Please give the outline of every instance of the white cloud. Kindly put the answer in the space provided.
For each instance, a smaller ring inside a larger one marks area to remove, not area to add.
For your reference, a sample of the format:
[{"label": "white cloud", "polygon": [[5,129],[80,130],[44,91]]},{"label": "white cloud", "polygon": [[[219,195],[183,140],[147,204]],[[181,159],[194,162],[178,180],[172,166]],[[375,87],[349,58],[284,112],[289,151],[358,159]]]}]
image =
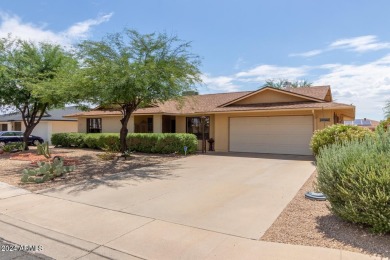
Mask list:
[{"label": "white cloud", "polygon": [[247,71],[243,71],[236,74],[235,76],[237,80],[249,82],[259,82],[264,81],[268,79],[278,79],[280,78],[293,80],[304,77],[307,73],[308,67],[302,66],[304,67],[288,67],[269,65],[261,65]]},{"label": "white cloud", "polygon": [[304,57],[311,57],[330,51],[334,50],[343,49],[349,51],[361,53],[371,51],[375,51],[385,49],[390,49],[390,42],[380,42],[377,37],[378,36],[372,35],[366,35],[364,36],[355,37],[349,38],[339,39],[333,42],[323,49],[318,49],[305,52],[301,53],[293,53],[288,56],[293,57],[299,56]]},{"label": "white cloud", "polygon": [[307,57],[309,57],[316,56],[324,52],[324,50],[322,50],[316,49],[318,50],[313,50],[301,53],[293,53],[288,55],[292,57],[298,56]]},{"label": "white cloud", "polygon": [[47,25],[39,25],[27,22],[23,22],[21,18],[15,15],[11,15],[6,13],[0,13],[1,24],[0,25],[0,37],[5,37],[10,34],[15,37],[36,42],[51,42],[62,45],[67,46],[71,45],[72,43],[76,41],[87,37],[92,27],[108,21],[111,17],[112,13],[105,15],[100,16],[95,19],[89,19],[85,21],[79,22],[71,26],[64,31],[57,32],[47,29]]},{"label": "white cloud", "polygon": [[341,39],[334,42],[329,45],[330,50],[331,49],[346,49],[351,51],[360,52],[373,51],[390,48],[390,43],[386,42],[379,42],[376,35],[367,35],[367,36],[363,36],[351,38]]},{"label": "white cloud", "polygon": [[357,117],[364,117],[376,119],[382,119],[383,115],[382,108],[384,107],[385,101],[390,98],[390,55],[388,55],[383,58],[366,64],[358,65],[344,65],[332,66],[327,73],[321,76],[313,82],[316,85],[331,85],[333,93],[333,95],[337,102],[352,104],[356,106]]},{"label": "white cloud", "polygon": [[113,14],[114,13],[109,13],[111,14],[102,15],[95,19],[89,19],[85,21],[79,22],[72,26],[67,30],[66,29],[65,35],[72,38],[83,38],[87,37],[90,30],[92,26],[95,26],[105,22],[109,21]]},{"label": "white cloud", "polygon": [[229,92],[232,92],[239,91],[239,86],[235,84],[234,83],[234,77],[224,76],[211,77],[211,76],[207,74],[203,74],[202,76],[202,80],[205,85],[206,86],[202,87],[201,91],[203,94],[210,93]]}]

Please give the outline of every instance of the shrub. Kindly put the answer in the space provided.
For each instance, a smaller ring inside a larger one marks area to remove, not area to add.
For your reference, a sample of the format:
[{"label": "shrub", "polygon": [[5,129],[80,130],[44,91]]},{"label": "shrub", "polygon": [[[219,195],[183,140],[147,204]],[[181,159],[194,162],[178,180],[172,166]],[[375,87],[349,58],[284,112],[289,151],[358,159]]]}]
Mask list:
[{"label": "shrub", "polygon": [[52,144],[56,146],[69,147],[83,147],[85,146],[84,139],[84,135],[86,134],[80,133],[53,133],[51,139]]},{"label": "shrub", "polygon": [[341,143],[352,140],[356,139],[361,140],[366,136],[374,136],[373,132],[366,128],[356,126],[337,124],[326,127],[326,128],[320,130],[315,131],[311,139],[310,146],[314,154],[317,155],[322,148],[329,145],[336,143]]},{"label": "shrub", "polygon": [[345,220],[355,223],[359,223],[367,225],[371,228],[373,232],[380,233],[390,232],[390,131],[386,132],[378,131],[375,137],[368,137],[361,140],[356,140],[348,141],[343,144],[337,143],[324,148],[320,152],[317,158],[318,182],[318,189],[326,195],[331,205],[332,212]]},{"label": "shrub", "polygon": [[[195,135],[182,133],[132,133],[127,135],[127,143],[130,150],[132,151],[148,153],[161,153],[165,154],[170,153],[177,153],[184,154],[184,146],[187,146],[187,154],[195,153],[197,149],[197,139]],[[79,147],[86,147],[94,149],[100,149],[110,151],[119,151],[120,147],[119,134],[109,133],[100,134],[70,133],[57,133],[52,135],[52,143],[57,146],[68,147],[74,146]]]},{"label": "shrub", "polygon": [[24,143],[22,142],[15,142],[11,143],[8,143],[3,146],[2,149],[5,152],[22,151],[24,148]]},{"label": "shrub", "polygon": [[96,133],[89,133],[91,134],[86,134],[83,136],[84,146],[93,149],[98,149],[100,148],[98,140],[99,140],[100,134]]},{"label": "shrub", "polygon": [[376,130],[381,129],[379,128],[383,128],[386,132],[388,129],[389,124],[390,126],[390,118],[385,119],[387,120],[380,121],[379,125],[376,127]]},{"label": "shrub", "polygon": [[127,143],[130,150],[135,151],[149,153],[159,153],[163,154],[172,153],[177,153],[184,154],[184,146],[187,146],[187,154],[195,153],[197,149],[197,140],[196,136],[192,134],[178,133],[135,133],[127,135]]}]

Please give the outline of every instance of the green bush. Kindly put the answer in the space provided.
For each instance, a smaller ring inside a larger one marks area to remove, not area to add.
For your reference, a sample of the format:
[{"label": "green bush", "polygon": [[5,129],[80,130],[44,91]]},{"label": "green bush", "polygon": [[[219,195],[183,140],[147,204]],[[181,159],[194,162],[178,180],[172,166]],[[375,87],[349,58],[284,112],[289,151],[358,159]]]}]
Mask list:
[{"label": "green bush", "polygon": [[389,124],[390,126],[390,118],[385,119],[387,120],[380,121],[380,122],[376,129],[377,130],[381,128],[383,128],[386,132],[388,129]]},{"label": "green bush", "polygon": [[348,141],[343,144],[334,144],[322,149],[317,157],[318,185],[319,190],[326,195],[331,205],[331,211],[343,219],[355,223],[367,225],[371,228],[373,232],[380,233],[390,232],[390,131],[386,132],[378,131],[374,137],[367,137],[361,140],[356,140]]},{"label": "green bush", "polygon": [[2,147],[0,148],[5,152],[9,152],[17,150],[18,151],[22,151],[24,148],[24,143],[22,142],[14,142],[12,143],[8,143],[6,144]]},{"label": "green bush", "polygon": [[184,154],[184,146],[187,146],[187,154],[195,153],[197,149],[197,144],[198,142],[196,136],[192,134],[170,133],[135,133],[127,135],[127,143],[130,150],[135,151],[149,153],[159,153],[163,154],[172,153],[177,153]]},{"label": "green bush", "polygon": [[[197,149],[197,139],[195,135],[182,133],[132,133],[127,135],[127,143],[129,150],[138,152],[151,153],[160,153],[164,154],[171,153],[177,153],[184,154],[184,146],[188,147],[187,152],[188,154],[195,153]],[[100,149],[112,151],[119,151],[120,149],[119,134],[109,133],[98,133],[94,134],[76,133],[57,133],[52,135],[52,143],[57,146],[68,147],[86,147],[94,149]]]},{"label": "green bush", "polygon": [[317,155],[322,148],[330,145],[336,143],[341,143],[352,140],[356,139],[361,140],[366,136],[374,136],[373,132],[366,128],[356,126],[337,124],[326,127],[321,130],[316,130],[313,135],[311,139],[310,146],[314,154]]},{"label": "green bush", "polygon": [[52,144],[56,146],[69,147],[83,147],[85,146],[84,139],[84,135],[86,134],[80,133],[53,133],[51,139]]}]

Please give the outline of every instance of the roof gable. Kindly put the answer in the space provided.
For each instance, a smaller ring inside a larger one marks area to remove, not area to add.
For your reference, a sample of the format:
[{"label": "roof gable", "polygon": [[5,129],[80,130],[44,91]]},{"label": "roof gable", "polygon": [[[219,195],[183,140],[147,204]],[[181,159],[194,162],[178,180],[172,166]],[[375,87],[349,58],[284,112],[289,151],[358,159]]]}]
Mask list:
[{"label": "roof gable", "polygon": [[323,100],[328,102],[332,102],[333,101],[332,98],[331,90],[330,86],[312,86],[314,87],[309,87],[291,88],[287,88],[286,90],[294,93],[312,97]]},{"label": "roof gable", "polygon": [[238,98],[230,101],[220,106],[221,107],[226,107],[230,105],[243,105],[254,104],[277,103],[281,103],[302,102],[306,101],[317,102],[324,102],[324,99],[320,99],[320,98],[302,94],[303,93],[297,93],[289,90],[285,90],[269,87],[265,87],[255,91],[248,94]]}]

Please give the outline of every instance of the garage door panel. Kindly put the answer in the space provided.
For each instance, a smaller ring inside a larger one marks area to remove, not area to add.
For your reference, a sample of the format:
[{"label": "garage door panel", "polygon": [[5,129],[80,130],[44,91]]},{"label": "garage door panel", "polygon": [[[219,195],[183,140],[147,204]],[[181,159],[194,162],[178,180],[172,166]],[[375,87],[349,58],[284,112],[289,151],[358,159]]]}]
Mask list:
[{"label": "garage door panel", "polygon": [[294,116],[292,117],[248,117],[230,118],[230,151],[245,152],[267,153],[290,154],[295,154],[310,155],[311,151],[309,147],[309,143],[313,132],[313,120],[311,116]]}]

